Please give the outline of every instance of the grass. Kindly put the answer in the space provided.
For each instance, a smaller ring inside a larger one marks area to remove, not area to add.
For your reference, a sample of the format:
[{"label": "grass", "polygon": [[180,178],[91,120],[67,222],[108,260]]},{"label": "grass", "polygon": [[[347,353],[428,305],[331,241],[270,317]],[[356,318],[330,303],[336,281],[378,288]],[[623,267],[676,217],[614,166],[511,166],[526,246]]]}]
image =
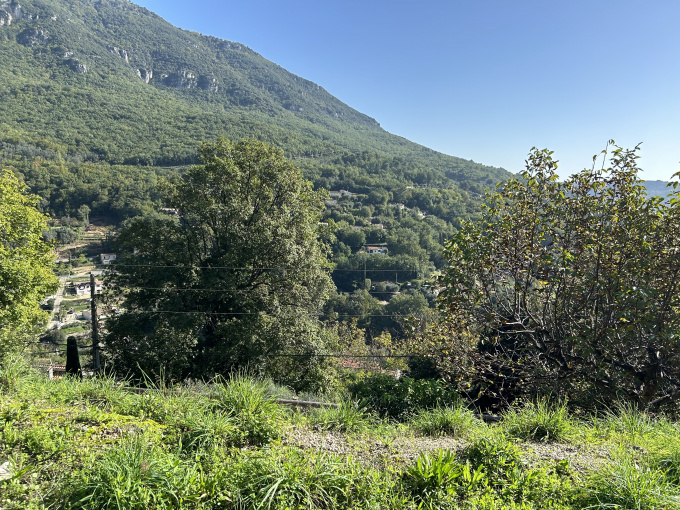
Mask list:
[{"label": "grass", "polygon": [[462,404],[454,407],[438,407],[434,409],[421,411],[412,418],[410,422],[412,428],[422,435],[435,436],[452,436],[457,437],[464,436],[471,431],[482,427],[483,423],[476,419],[471,411],[467,410]]},{"label": "grass", "polygon": [[[293,412],[275,402],[278,395],[290,396],[288,390],[243,374],[207,383],[194,382],[180,388],[160,387],[142,394],[126,391],[121,383],[109,378],[52,381],[29,368],[21,358],[13,358],[0,366],[0,464],[7,462],[13,478],[0,482],[0,509],[149,508],[236,509],[337,508],[393,509],[442,508],[487,509],[680,508],[680,427],[668,419],[648,416],[628,408],[616,408],[589,423],[576,420],[560,402],[540,401],[512,408],[499,424],[485,425],[460,403],[416,412],[404,424],[380,417],[346,399],[339,407]],[[577,466],[572,467],[565,455],[576,451]],[[593,447],[600,453],[589,461]]]},{"label": "grass", "polygon": [[530,402],[513,407],[503,416],[503,424],[509,435],[523,440],[542,441],[563,441],[568,439],[574,428],[572,419],[571,419],[565,402],[552,402],[546,398],[540,398],[534,402]]},{"label": "grass", "polygon": [[325,407],[312,410],[308,419],[308,421],[315,429],[320,430],[342,432],[358,432],[369,428],[371,419],[366,409],[362,407],[357,403],[346,400],[340,403],[338,407]]}]

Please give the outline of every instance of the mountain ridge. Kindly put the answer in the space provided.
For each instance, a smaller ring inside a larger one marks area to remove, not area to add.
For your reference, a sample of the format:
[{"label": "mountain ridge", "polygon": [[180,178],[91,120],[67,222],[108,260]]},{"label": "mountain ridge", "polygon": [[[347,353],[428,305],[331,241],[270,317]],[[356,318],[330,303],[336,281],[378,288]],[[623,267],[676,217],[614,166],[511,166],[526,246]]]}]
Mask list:
[{"label": "mountain ridge", "polygon": [[[0,122],[65,146],[67,152],[94,152],[110,163],[183,164],[194,154],[197,142],[222,134],[235,138],[256,136],[281,145],[291,157],[343,149],[359,152],[366,150],[407,158],[419,163],[431,157],[441,160],[436,163],[451,168],[469,166],[498,180],[509,175],[504,170],[445,155],[386,132],[376,120],[352,108],[330,94],[320,85],[293,74],[243,44],[174,27],[152,11],[125,0],[26,0],[0,2],[0,62],[4,64],[5,96],[15,99],[15,109],[0,106]],[[124,140],[124,131],[145,123],[156,129],[156,141],[142,131],[135,148]],[[36,111],[17,98],[34,95],[48,103],[42,111]],[[107,87],[127,97],[128,101],[110,94],[103,101],[90,91]],[[61,117],[61,126],[37,122],[32,114]],[[197,132],[177,137],[177,123],[192,127]],[[168,126],[161,109],[174,111],[175,127]],[[59,128],[70,123],[79,132],[78,136]],[[22,67],[17,61],[24,61],[30,68]],[[143,117],[136,108],[145,109]]]}]

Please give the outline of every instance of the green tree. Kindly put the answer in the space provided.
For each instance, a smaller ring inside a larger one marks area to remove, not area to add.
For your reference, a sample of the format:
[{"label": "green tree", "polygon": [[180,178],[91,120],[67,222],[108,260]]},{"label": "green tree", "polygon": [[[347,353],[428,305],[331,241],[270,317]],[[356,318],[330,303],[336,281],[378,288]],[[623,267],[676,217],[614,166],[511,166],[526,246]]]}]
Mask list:
[{"label": "green tree", "polygon": [[[615,149],[610,157],[611,169],[587,169],[560,182],[555,172],[557,166],[549,151],[532,150],[521,178],[506,182],[498,192],[488,194],[481,219],[466,223],[446,246],[445,257],[449,264],[442,279],[442,309],[456,333],[449,336],[467,341],[472,336],[478,338],[476,390],[506,401],[526,393],[558,391],[579,402],[606,402],[620,397],[638,405],[659,408],[680,398],[680,194],[676,190],[667,199],[647,197],[638,173],[636,150]],[[442,346],[458,353],[458,348]],[[448,361],[439,354],[444,366]]]},{"label": "green tree", "polygon": [[40,308],[40,303],[47,295],[56,290],[58,282],[52,270],[54,261],[51,245],[44,241],[42,233],[47,227],[47,218],[36,209],[40,197],[25,194],[25,188],[10,171],[4,170],[0,175],[0,357],[17,347],[23,339],[34,333],[38,324],[45,320],[46,315]]},{"label": "green tree", "polygon": [[[177,217],[141,218],[128,222],[119,235],[116,271],[109,278],[110,288],[121,293],[126,313],[109,322],[107,342],[113,360],[123,370],[134,370],[137,362],[145,361],[141,368],[149,372],[163,371],[171,377],[211,375],[246,366],[266,373],[298,388],[322,376],[321,360],[313,355],[324,348],[323,332],[317,317],[332,286],[317,229],[323,206],[323,195],[313,191],[310,183],[303,179],[298,169],[284,158],[282,151],[264,143],[251,140],[234,143],[224,138],[200,147],[202,164],[191,168],[180,180],[167,184],[164,189],[167,205],[179,211]],[[187,363],[177,363],[178,357],[187,357]],[[169,340],[172,336],[179,339],[176,346]]]}]

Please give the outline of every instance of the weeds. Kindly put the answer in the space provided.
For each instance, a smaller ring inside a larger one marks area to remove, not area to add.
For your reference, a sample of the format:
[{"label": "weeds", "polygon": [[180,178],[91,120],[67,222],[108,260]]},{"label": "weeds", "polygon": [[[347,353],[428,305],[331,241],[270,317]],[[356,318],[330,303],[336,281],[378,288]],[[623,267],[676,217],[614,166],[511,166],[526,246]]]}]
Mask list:
[{"label": "weeds", "polygon": [[326,407],[315,409],[310,413],[309,422],[313,427],[322,430],[341,432],[356,432],[367,429],[370,424],[370,420],[368,414],[365,409],[354,402],[344,401],[337,407]]},{"label": "weeds", "polygon": [[121,442],[118,447],[105,453],[91,470],[87,472],[75,485],[66,502],[66,508],[102,509],[120,509],[139,510],[151,508],[193,508],[200,497],[201,491],[199,474],[194,466],[184,463],[175,455],[166,452],[149,442],[142,435],[133,435]]},{"label": "weeds", "polygon": [[438,407],[434,409],[422,411],[415,415],[411,422],[411,426],[422,435],[437,436],[450,436],[459,437],[464,435],[470,431],[483,426],[474,416],[473,413],[461,405],[454,407]]},{"label": "weeds", "polygon": [[275,402],[275,397],[268,392],[268,386],[266,382],[261,382],[245,376],[239,376],[226,381],[222,381],[215,384],[213,394],[216,408],[232,416],[235,424],[241,432],[241,443],[256,446],[265,445],[280,437],[281,433],[280,423],[283,419],[285,412],[283,408]]},{"label": "weeds", "polygon": [[563,441],[568,438],[574,427],[573,421],[570,419],[567,407],[565,402],[552,403],[546,398],[542,398],[534,402],[526,404],[519,408],[515,407],[510,409],[503,418],[503,424],[509,435],[523,440],[546,441]]},{"label": "weeds", "polygon": [[589,508],[646,509],[675,509],[680,508],[680,494],[677,487],[670,484],[661,470],[648,466],[639,464],[629,457],[623,457],[617,462],[592,475],[584,491],[584,504]]}]

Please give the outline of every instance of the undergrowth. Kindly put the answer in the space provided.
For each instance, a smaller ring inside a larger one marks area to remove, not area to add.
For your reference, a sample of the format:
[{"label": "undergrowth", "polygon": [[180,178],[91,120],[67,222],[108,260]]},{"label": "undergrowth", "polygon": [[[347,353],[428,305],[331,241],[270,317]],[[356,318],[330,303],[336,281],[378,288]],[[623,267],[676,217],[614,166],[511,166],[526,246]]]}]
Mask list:
[{"label": "undergrowth", "polygon": [[[159,387],[136,394],[110,378],[50,381],[17,359],[0,367],[0,466],[10,474],[0,481],[0,509],[111,508],[274,509],[331,508],[402,509],[450,508],[481,509],[680,508],[680,429],[674,421],[620,406],[603,415],[574,418],[563,403],[541,400],[512,408],[499,424],[483,424],[458,400],[435,384],[406,385],[418,393],[408,399],[419,404],[410,410],[391,398],[377,399],[377,408],[367,398],[356,404],[347,394],[339,406],[294,412],[276,402],[276,396],[291,397],[271,383],[243,375],[180,387]],[[382,378],[370,384],[391,385]]]}]

